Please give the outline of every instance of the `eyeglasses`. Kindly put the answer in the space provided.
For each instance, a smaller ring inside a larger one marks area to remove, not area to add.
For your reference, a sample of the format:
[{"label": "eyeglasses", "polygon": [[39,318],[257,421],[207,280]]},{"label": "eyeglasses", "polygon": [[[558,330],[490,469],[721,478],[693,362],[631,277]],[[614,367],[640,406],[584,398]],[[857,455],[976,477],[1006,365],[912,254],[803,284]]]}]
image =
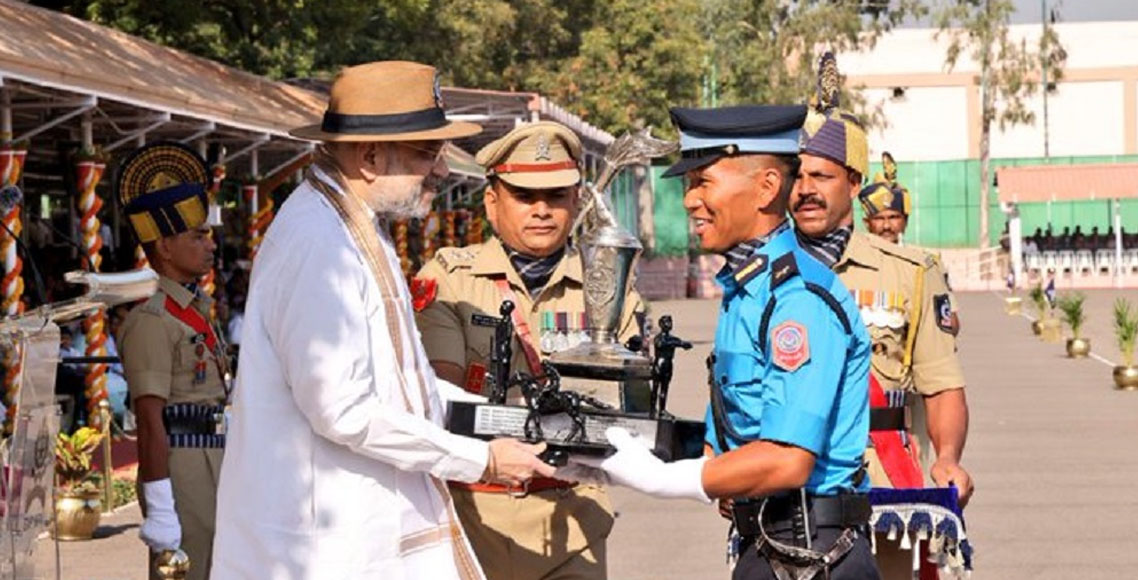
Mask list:
[{"label": "eyeglasses", "polygon": [[[424,158],[429,159],[433,162],[437,161],[445,149],[447,141],[422,141],[420,142],[399,142],[400,145],[416,151],[422,154]],[[417,145],[417,143],[421,143],[426,146]]]}]

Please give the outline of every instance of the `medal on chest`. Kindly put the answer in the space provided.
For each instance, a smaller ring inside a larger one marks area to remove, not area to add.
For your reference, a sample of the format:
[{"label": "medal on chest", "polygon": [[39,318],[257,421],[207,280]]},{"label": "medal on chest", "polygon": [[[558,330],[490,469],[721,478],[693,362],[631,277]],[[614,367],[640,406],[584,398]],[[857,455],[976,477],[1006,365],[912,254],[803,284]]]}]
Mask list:
[{"label": "medal on chest", "polygon": [[867,326],[895,329],[900,329],[906,324],[907,320],[903,297],[900,293],[868,290],[850,290],[857,303],[864,322]]},{"label": "medal on chest", "polygon": [[194,352],[195,356],[194,365],[194,374],[193,385],[201,385],[206,382],[208,363],[205,334],[199,333],[191,339],[194,346]]}]

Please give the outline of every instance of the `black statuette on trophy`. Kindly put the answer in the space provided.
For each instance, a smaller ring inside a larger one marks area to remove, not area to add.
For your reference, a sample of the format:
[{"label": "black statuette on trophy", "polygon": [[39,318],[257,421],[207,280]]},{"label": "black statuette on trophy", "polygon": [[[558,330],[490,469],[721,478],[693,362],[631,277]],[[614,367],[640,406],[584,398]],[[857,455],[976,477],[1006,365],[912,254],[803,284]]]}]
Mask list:
[{"label": "black statuette on trophy", "polygon": [[488,396],[489,402],[496,404],[504,404],[509,386],[510,365],[512,358],[512,342],[514,331],[512,316],[515,306],[512,301],[507,300],[502,302],[499,310],[500,316],[496,322],[491,345],[490,368],[490,377],[491,383]]},{"label": "black statuette on trophy", "polygon": [[669,388],[673,373],[673,361],[676,348],[687,350],[692,349],[692,344],[672,335],[673,321],[671,315],[664,315],[659,319],[660,331],[654,339],[653,380],[651,399],[651,414],[656,417],[667,416],[666,406]]}]

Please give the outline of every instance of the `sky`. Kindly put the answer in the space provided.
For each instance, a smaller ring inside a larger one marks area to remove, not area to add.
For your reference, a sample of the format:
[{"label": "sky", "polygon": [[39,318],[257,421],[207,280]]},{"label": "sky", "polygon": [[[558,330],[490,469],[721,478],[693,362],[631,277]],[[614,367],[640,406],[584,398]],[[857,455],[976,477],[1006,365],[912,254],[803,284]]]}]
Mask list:
[{"label": "sky", "polygon": [[[1057,9],[1061,22],[1075,22],[1121,20],[1138,20],[1138,1],[1132,0],[1046,0],[1049,9]],[[1011,20],[1015,23],[1031,23],[1040,22],[1041,0],[1014,0],[1018,11]]]},{"label": "sky", "polygon": [[[1060,22],[1076,22],[1126,20],[1138,21],[1138,0],[1045,0],[1049,11],[1053,10],[1057,12]],[[1017,9],[1012,18],[1012,23],[1040,23],[1041,0],[1013,0]],[[906,26],[929,26],[929,23],[910,23]]]}]

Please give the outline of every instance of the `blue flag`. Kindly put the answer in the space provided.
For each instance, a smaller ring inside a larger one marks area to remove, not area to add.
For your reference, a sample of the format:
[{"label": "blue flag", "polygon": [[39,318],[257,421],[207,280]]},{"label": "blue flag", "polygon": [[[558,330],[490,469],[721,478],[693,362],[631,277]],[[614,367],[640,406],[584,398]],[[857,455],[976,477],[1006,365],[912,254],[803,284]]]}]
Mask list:
[{"label": "blue flag", "polygon": [[1056,293],[1055,286],[1054,278],[1051,278],[1048,283],[1047,287],[1044,291],[1045,296],[1049,304],[1049,307],[1054,308],[1055,294]]}]

